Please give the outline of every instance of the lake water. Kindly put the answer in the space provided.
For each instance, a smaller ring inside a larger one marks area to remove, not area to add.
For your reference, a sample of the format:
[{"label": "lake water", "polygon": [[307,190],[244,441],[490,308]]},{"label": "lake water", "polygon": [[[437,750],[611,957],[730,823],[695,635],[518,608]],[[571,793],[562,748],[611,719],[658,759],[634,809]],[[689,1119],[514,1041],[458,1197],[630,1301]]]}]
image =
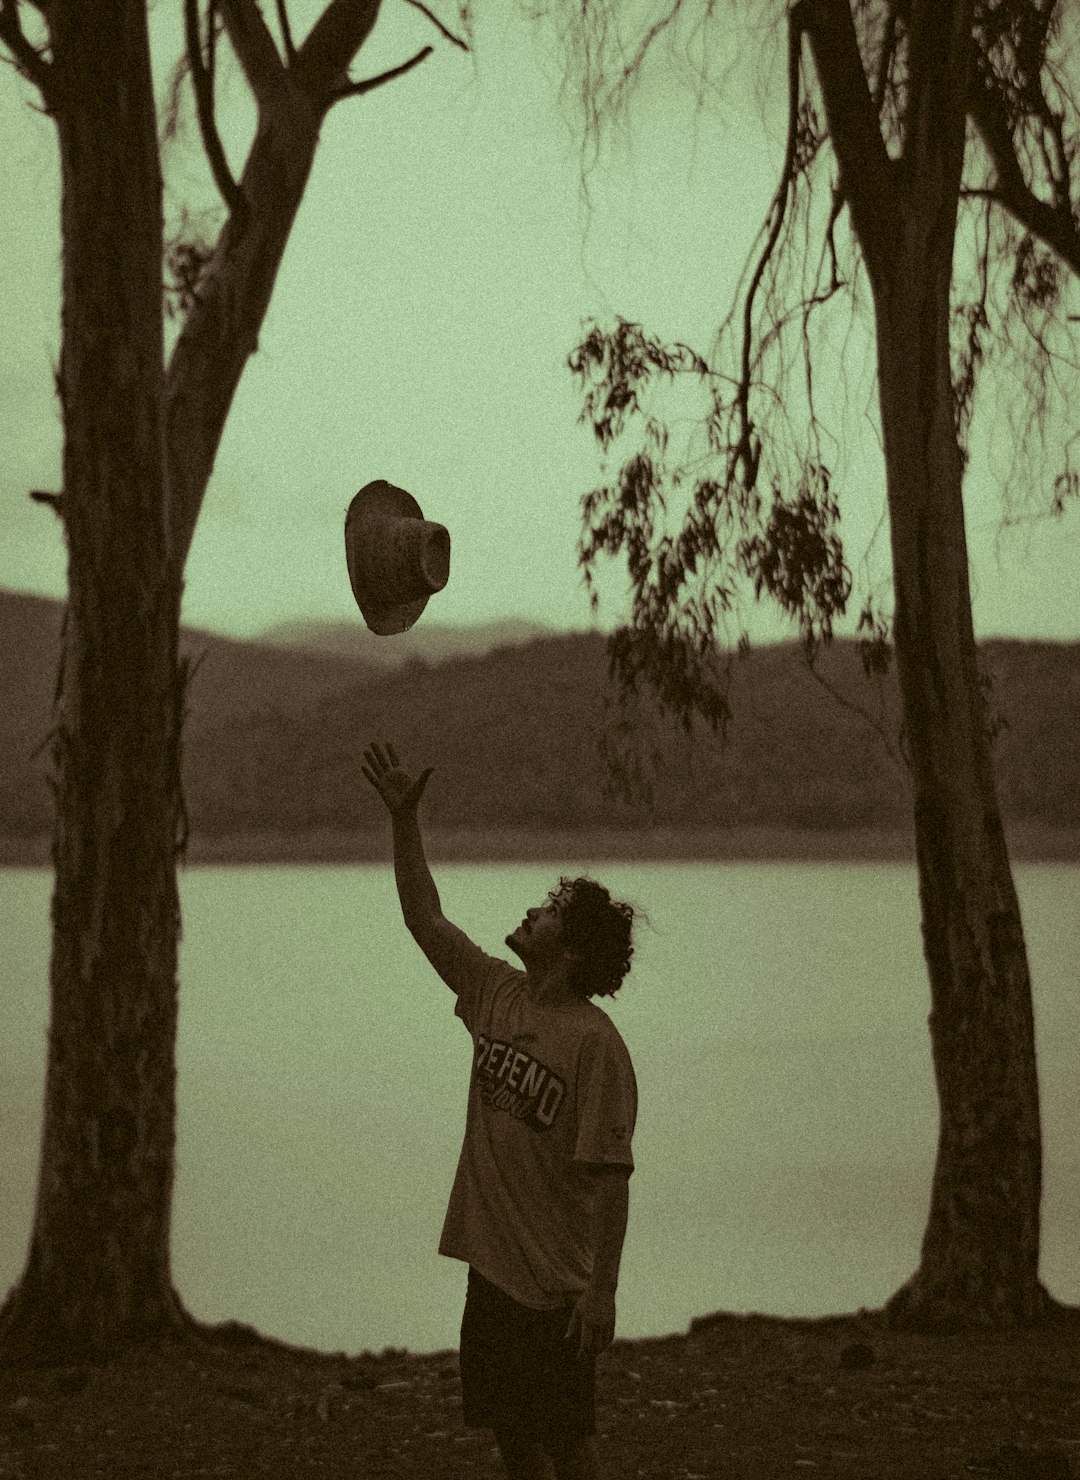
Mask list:
[{"label": "lake water", "polygon": [[[912,865],[576,863],[649,912],[655,930],[642,926],[633,971],[609,1009],[635,1059],[640,1097],[629,1225],[619,1289],[619,1334],[632,1337],[684,1330],[693,1316],[717,1309],[811,1315],[879,1305],[917,1266],[938,1125],[926,1021],[929,1005]],[[240,1319],[288,1340],[349,1352],[395,1345],[421,1351],[457,1346],[466,1268],[436,1251],[461,1139],[471,1048],[450,996],[402,927],[389,866],[372,866],[190,869],[184,872],[174,1278],[190,1310],[205,1320]],[[1043,1279],[1058,1298],[1080,1302],[1080,1100],[1075,1073],[1080,1042],[1080,869],[1069,864],[1017,867],[1035,994],[1044,1130]],[[47,1029],[48,871],[0,870],[0,1127],[0,1297],[21,1271],[32,1214]],[[555,881],[549,865],[437,865],[444,911],[486,948],[505,955],[502,938]]]}]

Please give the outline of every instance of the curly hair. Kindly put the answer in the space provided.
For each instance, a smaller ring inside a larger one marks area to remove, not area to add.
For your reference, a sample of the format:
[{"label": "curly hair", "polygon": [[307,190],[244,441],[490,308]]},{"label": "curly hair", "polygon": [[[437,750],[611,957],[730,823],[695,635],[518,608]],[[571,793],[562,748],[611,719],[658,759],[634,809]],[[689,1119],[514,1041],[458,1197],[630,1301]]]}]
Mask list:
[{"label": "curly hair", "polygon": [[579,958],[570,976],[570,987],[585,998],[614,996],[629,970],[633,954],[632,933],[635,911],[630,904],[613,900],[608,889],[584,875],[573,879],[562,875],[556,888],[550,892],[550,899],[560,904],[564,945]]}]

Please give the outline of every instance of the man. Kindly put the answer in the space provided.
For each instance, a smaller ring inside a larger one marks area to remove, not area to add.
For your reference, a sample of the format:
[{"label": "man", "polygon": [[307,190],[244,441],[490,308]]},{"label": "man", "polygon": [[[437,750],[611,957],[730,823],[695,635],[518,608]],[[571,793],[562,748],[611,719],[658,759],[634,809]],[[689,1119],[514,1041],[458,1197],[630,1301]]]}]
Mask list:
[{"label": "man", "polygon": [[526,970],[486,954],[445,917],[425,857],[416,813],[431,767],[414,779],[401,765],[391,744],[373,744],[364,752],[363,774],[378,792],[392,817],[395,877],[405,925],[457,999],[455,1010],[474,1039],[474,1057],[464,1140],[439,1246],[440,1253],[466,1261],[470,1271],[459,1346],[464,1423],[493,1429],[509,1480],[545,1480],[549,1456],[558,1480],[593,1480],[600,1475],[594,1440],[595,1357],[614,1341],[617,1278],[626,1224],[638,1092],[629,1053],[611,1019],[589,999],[615,993],[630,966],[633,910],[590,879],[566,880],[505,939]]}]

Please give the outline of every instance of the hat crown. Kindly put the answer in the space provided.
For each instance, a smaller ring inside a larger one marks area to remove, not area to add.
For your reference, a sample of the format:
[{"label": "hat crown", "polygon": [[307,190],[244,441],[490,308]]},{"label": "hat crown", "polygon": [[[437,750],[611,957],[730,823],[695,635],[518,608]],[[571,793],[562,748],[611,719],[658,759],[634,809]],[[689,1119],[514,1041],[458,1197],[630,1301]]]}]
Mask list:
[{"label": "hat crown", "polygon": [[346,518],[345,536],[348,569],[354,595],[370,630],[383,635],[405,631],[417,620],[430,596],[444,587],[449,578],[450,536],[445,526],[424,519],[418,504],[407,492],[380,479],[363,487],[352,500]]}]

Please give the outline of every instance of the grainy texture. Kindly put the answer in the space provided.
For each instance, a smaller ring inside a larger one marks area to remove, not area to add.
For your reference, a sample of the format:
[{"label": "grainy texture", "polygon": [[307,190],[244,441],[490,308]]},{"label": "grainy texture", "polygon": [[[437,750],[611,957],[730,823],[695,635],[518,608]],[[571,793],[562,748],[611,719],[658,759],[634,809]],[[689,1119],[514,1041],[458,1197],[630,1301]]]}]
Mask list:
[{"label": "grainy texture", "polygon": [[[909,833],[862,830],[837,831],[773,828],[685,829],[659,828],[647,829],[592,829],[579,831],[536,829],[425,829],[425,851],[432,862],[488,862],[647,861],[914,862],[914,845]],[[193,834],[186,857],[188,867],[388,863],[389,847],[386,831],[352,832],[326,829],[300,833],[269,832],[215,837]],[[1080,828],[1019,826],[1008,830],[1011,858],[1018,863],[1080,863]],[[0,837],[0,867],[48,867],[48,837]]]},{"label": "grainy texture", "polygon": [[[1072,1309],[1044,1328],[1008,1335],[929,1336],[891,1331],[877,1314],[805,1321],[718,1314],[695,1323],[688,1334],[616,1343],[598,1363],[598,1425],[606,1473],[621,1480],[762,1480],[800,1475],[872,1480],[968,1480],[975,1476],[1080,1476],[1080,1311]],[[392,1349],[349,1358],[279,1346],[236,1327],[220,1328],[216,1344],[140,1349],[105,1367],[0,1371],[0,1475],[6,1480],[123,1480],[217,1476],[248,1480],[288,1480],[307,1475],[336,1480],[389,1476],[431,1480],[498,1480],[502,1473],[491,1436],[462,1426],[456,1351],[417,1355]]]}]

